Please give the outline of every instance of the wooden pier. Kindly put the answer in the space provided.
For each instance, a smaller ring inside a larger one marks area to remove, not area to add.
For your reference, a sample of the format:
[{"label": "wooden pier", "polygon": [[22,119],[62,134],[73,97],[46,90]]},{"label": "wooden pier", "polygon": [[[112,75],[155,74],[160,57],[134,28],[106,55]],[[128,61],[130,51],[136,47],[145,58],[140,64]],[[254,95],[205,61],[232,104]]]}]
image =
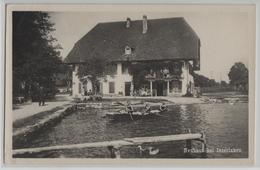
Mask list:
[{"label": "wooden pier", "polygon": [[205,134],[203,133],[188,133],[186,134],[180,134],[161,136],[143,137],[129,138],[125,138],[121,140],[109,141],[98,142],[90,143],[72,144],[68,145],[63,145],[44,147],[19,149],[13,150],[13,155],[17,155],[29,153],[36,153],[44,151],[59,150],[77,149],[90,148],[102,147],[106,147],[109,149],[112,158],[120,158],[120,148],[123,146],[129,146],[140,145],[150,143],[157,143],[175,141],[182,141],[180,140],[186,141],[186,145],[187,149],[191,149],[192,145],[192,140],[199,141],[201,142],[203,151],[206,152],[206,143]]}]

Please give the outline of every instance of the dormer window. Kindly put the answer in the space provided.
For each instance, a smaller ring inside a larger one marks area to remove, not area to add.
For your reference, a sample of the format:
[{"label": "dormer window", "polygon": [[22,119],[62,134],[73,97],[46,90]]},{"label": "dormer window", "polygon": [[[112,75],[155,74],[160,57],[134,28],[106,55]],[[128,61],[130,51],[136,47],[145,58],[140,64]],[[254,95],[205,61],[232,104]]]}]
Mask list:
[{"label": "dormer window", "polygon": [[126,46],[125,49],[125,54],[131,54],[131,50],[132,51],[130,47],[128,46]]}]

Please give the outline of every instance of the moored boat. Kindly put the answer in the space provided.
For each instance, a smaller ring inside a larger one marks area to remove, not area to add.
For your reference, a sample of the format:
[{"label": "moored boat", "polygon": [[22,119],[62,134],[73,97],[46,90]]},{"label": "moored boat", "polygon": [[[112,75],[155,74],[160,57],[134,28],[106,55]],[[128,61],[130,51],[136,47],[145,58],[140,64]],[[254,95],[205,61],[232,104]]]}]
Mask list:
[{"label": "moored boat", "polygon": [[149,117],[163,116],[159,114],[166,111],[167,110],[162,111],[157,109],[156,110],[152,110],[148,112],[145,112],[135,111],[131,113],[129,113],[124,110],[117,111],[113,112],[108,112],[106,113],[106,117],[116,120],[134,120],[141,119]]}]

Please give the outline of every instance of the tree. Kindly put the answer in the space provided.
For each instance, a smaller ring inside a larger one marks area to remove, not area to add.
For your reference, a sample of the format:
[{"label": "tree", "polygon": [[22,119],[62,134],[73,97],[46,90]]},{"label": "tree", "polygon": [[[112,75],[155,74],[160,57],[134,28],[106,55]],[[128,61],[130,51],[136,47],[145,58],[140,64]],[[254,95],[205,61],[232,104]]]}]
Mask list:
[{"label": "tree", "polygon": [[241,62],[236,62],[231,68],[228,74],[228,76],[230,80],[230,84],[234,86],[237,90],[243,91],[247,91],[248,89],[248,70],[245,65]]},{"label": "tree", "polygon": [[79,66],[78,74],[79,78],[82,78],[87,75],[91,75],[90,76],[89,78],[92,83],[93,88],[93,92],[95,93],[97,92],[97,88],[99,83],[98,78],[104,76],[104,72],[105,72],[109,65],[109,63],[105,58],[103,59],[96,57],[98,58],[90,58],[86,59],[85,63],[80,65]]},{"label": "tree", "polygon": [[228,86],[227,82],[222,80],[220,83],[221,86],[224,87]]},{"label": "tree", "polygon": [[219,84],[213,79],[209,79],[209,78],[202,75],[198,74],[194,72],[193,74],[195,86],[200,87],[209,87],[216,86]]},{"label": "tree", "polygon": [[129,64],[129,71],[133,76],[134,91],[135,90],[139,89],[143,86],[142,85],[146,84],[149,85],[148,83],[149,83],[145,78],[145,76],[149,74],[149,70],[150,68],[148,64],[146,63],[138,63],[134,64]]},{"label": "tree", "polygon": [[13,96],[22,95],[28,97],[32,97],[36,90],[38,86],[44,86],[48,93],[54,93],[55,89],[55,84],[54,75],[57,71],[58,67],[61,63],[60,55],[60,51],[61,47],[56,44],[56,39],[49,34],[54,30],[54,24],[49,21],[50,16],[44,12],[13,12]]},{"label": "tree", "polygon": [[57,74],[55,74],[56,81],[56,85],[58,81],[59,85],[61,84],[66,86],[67,88],[67,90],[69,90],[71,86],[72,82],[72,68],[71,66],[64,63],[63,63],[59,65]]}]

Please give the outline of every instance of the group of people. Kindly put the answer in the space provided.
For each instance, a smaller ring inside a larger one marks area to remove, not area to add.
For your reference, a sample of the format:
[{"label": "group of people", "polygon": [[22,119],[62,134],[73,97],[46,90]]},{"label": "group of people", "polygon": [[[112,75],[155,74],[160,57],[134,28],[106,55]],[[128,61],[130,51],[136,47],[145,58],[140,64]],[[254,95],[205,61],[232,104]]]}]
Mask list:
[{"label": "group of people", "polygon": [[[126,109],[127,113],[132,114],[134,111],[133,107],[129,101],[127,101]],[[162,112],[167,110],[167,107],[165,103],[163,102],[162,102],[159,108],[159,111]],[[150,113],[151,111],[151,106],[147,103],[146,103],[144,108],[144,110],[145,108],[144,113]]]}]

